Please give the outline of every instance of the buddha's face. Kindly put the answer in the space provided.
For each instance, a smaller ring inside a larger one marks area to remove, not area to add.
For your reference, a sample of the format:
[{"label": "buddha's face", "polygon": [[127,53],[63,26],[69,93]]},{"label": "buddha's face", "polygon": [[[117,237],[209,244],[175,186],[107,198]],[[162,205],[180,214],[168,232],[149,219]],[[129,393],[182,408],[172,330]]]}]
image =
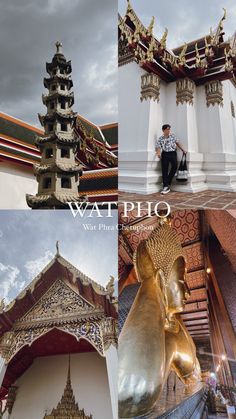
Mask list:
[{"label": "buddha's face", "polygon": [[171,272],[170,276],[168,280],[167,289],[166,293],[168,302],[168,311],[171,313],[177,313],[183,311],[186,300],[189,294],[185,280],[185,263],[184,258],[180,257],[174,262]]}]

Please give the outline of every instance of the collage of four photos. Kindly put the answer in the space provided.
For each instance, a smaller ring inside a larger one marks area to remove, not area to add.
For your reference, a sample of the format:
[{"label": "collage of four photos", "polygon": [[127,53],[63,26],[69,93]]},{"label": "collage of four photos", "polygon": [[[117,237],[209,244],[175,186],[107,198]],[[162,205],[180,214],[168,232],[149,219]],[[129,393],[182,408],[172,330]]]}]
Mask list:
[{"label": "collage of four photos", "polygon": [[0,48],[1,54],[0,77],[0,419],[236,419],[236,102],[236,7],[233,0],[200,0],[196,3],[180,0],[178,4],[168,0],[100,0],[96,2],[89,0],[41,0],[37,3],[26,0],[0,0]]}]

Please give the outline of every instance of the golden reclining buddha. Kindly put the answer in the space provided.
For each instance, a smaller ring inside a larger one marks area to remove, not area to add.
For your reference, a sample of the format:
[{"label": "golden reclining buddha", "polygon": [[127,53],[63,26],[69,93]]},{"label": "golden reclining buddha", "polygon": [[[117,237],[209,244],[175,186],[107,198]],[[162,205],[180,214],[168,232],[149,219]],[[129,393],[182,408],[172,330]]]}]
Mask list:
[{"label": "golden reclining buddha", "polygon": [[179,313],[183,311],[186,299],[189,295],[185,277],[186,273],[186,263],[183,250],[174,231],[166,222],[162,222],[151,234],[148,239],[141,241],[134,255],[134,264],[138,280],[141,284],[121,332],[119,339],[119,368],[118,381],[119,403],[119,418],[128,418],[147,414],[153,409],[160,395],[168,377],[170,370],[174,370],[177,375],[186,386],[201,380],[201,373],[194,343],[182,321]]}]

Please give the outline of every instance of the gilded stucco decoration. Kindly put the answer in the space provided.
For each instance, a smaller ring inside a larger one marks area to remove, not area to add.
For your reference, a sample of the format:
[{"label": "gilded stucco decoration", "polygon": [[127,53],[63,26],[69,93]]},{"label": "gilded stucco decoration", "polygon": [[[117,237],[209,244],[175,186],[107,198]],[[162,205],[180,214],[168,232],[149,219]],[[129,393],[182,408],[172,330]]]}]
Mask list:
[{"label": "gilded stucco decoration", "polygon": [[150,73],[147,74],[143,74],[141,77],[141,94],[140,99],[141,101],[151,99],[155,101],[159,102],[160,92],[160,80],[158,76],[154,74]]},{"label": "gilded stucco decoration", "polygon": [[215,80],[217,81],[211,81],[205,84],[205,88],[206,98],[207,107],[218,105],[222,107],[223,107],[223,85],[221,81]]},{"label": "gilded stucco decoration", "polygon": [[81,297],[62,280],[58,279],[45,294],[26,315],[14,323],[11,331],[5,333],[0,342],[0,349],[3,357],[7,363],[13,358],[18,351],[26,345],[31,345],[37,339],[53,329],[56,328],[72,335],[79,341],[82,338],[86,340],[98,351],[101,356],[105,356],[105,350],[111,343],[116,344],[116,339],[115,330],[112,323],[116,321],[112,318],[109,321],[109,327],[104,322],[106,318],[102,307],[94,306]]},{"label": "gilded stucco decoration", "polygon": [[187,78],[182,78],[184,79],[178,79],[176,82],[176,103],[177,105],[187,103],[193,105],[194,94],[195,84],[191,79]]}]

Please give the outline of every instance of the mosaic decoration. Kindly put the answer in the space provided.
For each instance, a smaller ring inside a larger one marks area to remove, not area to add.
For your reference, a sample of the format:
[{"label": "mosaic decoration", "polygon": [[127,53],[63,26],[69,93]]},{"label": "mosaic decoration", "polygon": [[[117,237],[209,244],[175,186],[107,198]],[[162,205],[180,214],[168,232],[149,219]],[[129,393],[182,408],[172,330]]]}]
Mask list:
[{"label": "mosaic decoration", "polygon": [[57,280],[53,285],[35,306],[22,318],[16,321],[11,331],[4,334],[0,342],[0,348],[2,355],[7,363],[13,358],[18,351],[26,345],[31,345],[37,339],[47,333],[54,328],[73,335],[78,341],[82,338],[86,340],[98,351],[101,356],[105,356],[105,351],[109,348],[110,344],[116,345],[116,323],[115,319],[111,318],[106,319],[102,308],[93,306],[87,302],[71,289],[61,280]]}]

